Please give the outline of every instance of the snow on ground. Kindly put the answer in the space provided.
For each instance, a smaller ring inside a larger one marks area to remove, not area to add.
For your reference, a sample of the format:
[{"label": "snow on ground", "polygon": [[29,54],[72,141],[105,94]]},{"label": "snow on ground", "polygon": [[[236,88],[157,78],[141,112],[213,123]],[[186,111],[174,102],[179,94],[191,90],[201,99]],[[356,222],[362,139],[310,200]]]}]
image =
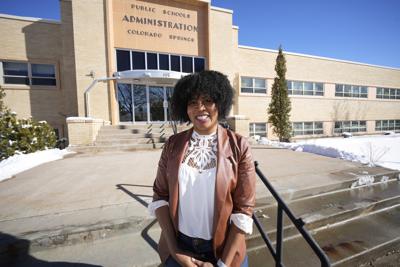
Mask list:
[{"label": "snow on ground", "polygon": [[310,139],[294,142],[296,143],[284,143],[273,141],[263,138],[260,140],[260,144],[268,144],[273,146],[280,147],[302,152],[307,152],[346,160],[359,162],[371,166],[380,166],[392,169],[400,170],[400,134],[392,134],[388,135],[357,136],[346,138],[341,137],[331,138],[326,138]]},{"label": "snow on ground", "polygon": [[10,178],[14,175],[21,172],[37,166],[44,163],[57,160],[62,159],[64,155],[69,154],[75,152],[70,152],[66,150],[54,149],[50,149],[48,150],[38,151],[34,153],[15,155],[7,159],[0,162],[0,181]]}]

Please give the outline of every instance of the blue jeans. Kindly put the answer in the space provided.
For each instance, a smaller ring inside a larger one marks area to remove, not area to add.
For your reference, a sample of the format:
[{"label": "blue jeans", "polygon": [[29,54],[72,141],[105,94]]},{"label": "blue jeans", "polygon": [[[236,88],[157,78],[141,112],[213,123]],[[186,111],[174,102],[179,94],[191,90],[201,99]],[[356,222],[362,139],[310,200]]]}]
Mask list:
[{"label": "blue jeans", "polygon": [[[218,259],[216,259],[213,253],[212,240],[206,240],[197,238],[193,238],[185,235],[179,232],[177,241],[178,245],[181,250],[189,252],[196,255],[196,258],[203,261],[210,262],[215,265]],[[180,267],[179,263],[177,263],[173,257],[169,256],[165,264],[165,267]],[[241,267],[248,267],[248,259],[247,254],[244,260],[241,265]]]}]

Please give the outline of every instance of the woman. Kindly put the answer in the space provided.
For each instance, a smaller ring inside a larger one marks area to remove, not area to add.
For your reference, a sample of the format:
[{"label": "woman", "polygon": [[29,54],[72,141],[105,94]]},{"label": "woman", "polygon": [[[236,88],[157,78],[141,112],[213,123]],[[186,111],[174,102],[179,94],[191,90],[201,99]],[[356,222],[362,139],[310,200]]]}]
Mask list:
[{"label": "woman", "polygon": [[232,105],[233,90],[226,76],[216,71],[204,71],[183,77],[176,85],[171,102],[173,117],[183,122],[191,122],[194,128],[171,136],[165,145],[159,162],[157,174],[153,188],[154,193],[153,200],[148,210],[156,216],[162,231],[159,243],[159,252],[162,262],[167,266],[247,266],[245,235],[252,232],[252,215],[255,202],[255,170],[249,146],[245,138],[218,125],[218,121],[225,118],[228,114]]}]

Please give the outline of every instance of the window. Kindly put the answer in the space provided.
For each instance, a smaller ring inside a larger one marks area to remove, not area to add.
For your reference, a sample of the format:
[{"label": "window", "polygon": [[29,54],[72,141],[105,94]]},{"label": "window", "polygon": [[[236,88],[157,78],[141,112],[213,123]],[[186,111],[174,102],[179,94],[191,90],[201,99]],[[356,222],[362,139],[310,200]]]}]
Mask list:
[{"label": "window", "polygon": [[117,71],[122,71],[129,70],[131,69],[130,62],[130,51],[121,50],[117,50],[116,52],[117,58]]},{"label": "window", "polygon": [[3,62],[3,73],[4,83],[7,84],[24,84],[29,85],[28,69],[28,65],[27,63],[7,62]]},{"label": "window", "polygon": [[323,122],[293,122],[292,125],[292,130],[293,128],[292,134],[293,136],[302,135],[316,135],[323,134]]},{"label": "window", "polygon": [[386,88],[377,88],[376,94],[376,98],[385,99],[400,99],[400,89]]},{"label": "window", "polygon": [[205,69],[205,58],[185,56],[164,54],[160,53],[122,50],[116,49],[117,71],[136,70],[168,70],[181,72],[188,73],[199,72]]},{"label": "window", "polygon": [[155,53],[147,53],[147,69],[156,69],[156,70],[158,69],[157,54]]},{"label": "window", "polygon": [[353,132],[366,132],[366,121],[337,121],[336,123],[335,121],[334,133]]},{"label": "window", "polygon": [[194,60],[195,72],[199,72],[205,69],[205,62],[204,58],[194,58]]},{"label": "window", "polygon": [[323,96],[324,94],[324,88],[323,83],[308,82],[298,81],[287,81],[288,94],[291,95],[298,95],[319,96]]},{"label": "window", "polygon": [[247,77],[241,77],[241,92],[244,93],[256,93],[265,94],[267,93],[266,84],[266,79]]},{"label": "window", "polygon": [[192,73],[193,71],[193,58],[191,57],[182,56],[182,72],[188,73]]},{"label": "window", "polygon": [[31,64],[32,77],[31,80],[32,85],[38,85],[55,86],[56,84],[55,70],[54,65],[46,64]]},{"label": "window", "polygon": [[159,66],[160,70],[169,70],[169,55],[163,54],[159,54]]},{"label": "window", "polygon": [[364,98],[368,98],[368,88],[364,86],[349,85],[337,84],[335,86],[335,96],[338,97],[345,97]]},{"label": "window", "polygon": [[135,69],[146,69],[145,66],[145,53],[143,52],[138,52],[132,51],[132,68]]},{"label": "window", "polygon": [[55,66],[51,64],[22,63],[20,62],[2,62],[3,66],[3,80],[5,84],[20,84],[29,85],[52,86],[56,86]]},{"label": "window", "polygon": [[378,131],[400,131],[400,120],[379,120],[375,121],[375,130]]},{"label": "window", "polygon": [[180,72],[181,71],[180,64],[180,56],[172,56],[171,54],[171,69],[172,71],[176,71]]},{"label": "window", "polygon": [[267,136],[266,123],[250,123],[249,126],[249,136],[253,136],[257,135],[261,137],[265,137]]}]

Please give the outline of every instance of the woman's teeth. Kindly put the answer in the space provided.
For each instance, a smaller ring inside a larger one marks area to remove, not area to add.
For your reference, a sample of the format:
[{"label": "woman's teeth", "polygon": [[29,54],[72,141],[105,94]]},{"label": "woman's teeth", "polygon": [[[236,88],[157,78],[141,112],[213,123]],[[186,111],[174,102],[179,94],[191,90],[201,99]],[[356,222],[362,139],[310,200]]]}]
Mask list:
[{"label": "woman's teeth", "polygon": [[203,115],[199,116],[196,116],[197,119],[201,121],[203,121],[207,120],[208,116],[209,115]]}]

